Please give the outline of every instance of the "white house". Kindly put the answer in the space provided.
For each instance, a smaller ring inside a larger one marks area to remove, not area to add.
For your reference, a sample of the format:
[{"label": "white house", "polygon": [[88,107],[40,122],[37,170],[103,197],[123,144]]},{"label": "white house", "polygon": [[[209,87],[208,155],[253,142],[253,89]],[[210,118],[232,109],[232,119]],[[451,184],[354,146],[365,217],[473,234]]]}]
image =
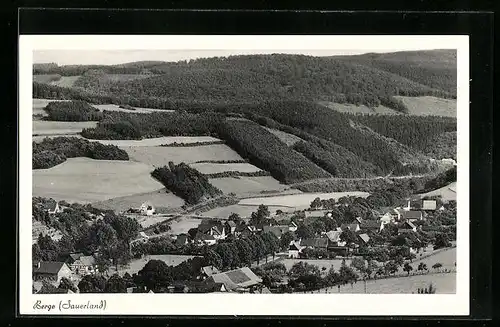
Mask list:
[{"label": "white house", "polygon": [[288,228],[290,232],[294,232],[296,231],[298,227],[296,223],[292,221],[291,221],[288,226]]},{"label": "white house", "polygon": [[140,210],[139,208],[141,214],[144,215],[150,216],[155,214],[155,209],[153,205],[149,202],[145,202],[140,206]]},{"label": "white house", "polygon": [[305,247],[300,245],[300,241],[291,241],[288,251],[288,254],[289,258],[299,258],[300,253]]}]

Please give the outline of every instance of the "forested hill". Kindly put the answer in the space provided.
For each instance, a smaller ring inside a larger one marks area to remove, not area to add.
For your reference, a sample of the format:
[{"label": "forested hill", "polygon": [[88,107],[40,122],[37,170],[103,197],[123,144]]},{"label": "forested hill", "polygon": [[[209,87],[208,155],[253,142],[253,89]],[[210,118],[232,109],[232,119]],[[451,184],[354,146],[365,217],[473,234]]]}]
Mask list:
[{"label": "forested hill", "polygon": [[457,55],[456,50],[447,50],[406,51],[389,53],[370,53],[352,56],[337,56],[332,58],[343,61],[347,63],[356,63],[375,68],[404,77],[418,83],[456,95],[457,73]]},{"label": "forested hill", "polygon": [[[34,67],[34,74],[57,74],[63,76],[82,76],[73,84],[76,88],[93,96],[111,96],[147,104],[164,98],[170,101],[225,102],[250,102],[292,99],[304,101],[324,101],[359,104],[375,107],[381,105],[404,112],[406,108],[403,103],[392,97],[396,95],[411,96],[429,95],[450,98],[455,96],[450,87],[431,87],[425,84],[427,74],[431,80],[438,80],[435,75],[439,73],[439,63],[433,71],[432,66],[422,66],[422,72],[415,68],[416,61],[410,61],[407,66],[403,61],[391,60],[376,61],[393,63],[399,69],[383,67],[363,58],[340,59],[336,57],[318,57],[299,55],[275,54],[271,55],[249,55],[209,58],[178,62],[140,62],[109,66],[58,66],[48,65]],[[141,78],[134,79],[129,77],[121,79],[116,76],[109,78],[110,74],[141,74]],[[435,84],[439,86],[452,83],[444,82]]]}]

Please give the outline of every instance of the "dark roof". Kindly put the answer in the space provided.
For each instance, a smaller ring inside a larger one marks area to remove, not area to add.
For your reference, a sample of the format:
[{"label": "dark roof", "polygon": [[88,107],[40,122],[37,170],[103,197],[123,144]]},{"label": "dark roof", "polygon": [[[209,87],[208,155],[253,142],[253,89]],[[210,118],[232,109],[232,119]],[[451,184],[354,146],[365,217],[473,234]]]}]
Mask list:
[{"label": "dark roof", "polygon": [[404,211],[402,214],[404,219],[420,219],[422,215],[421,211]]},{"label": "dark roof", "polygon": [[330,231],[326,233],[326,235],[331,242],[339,242],[340,240],[340,236],[342,232],[338,231]]},{"label": "dark roof", "polygon": [[309,239],[305,239],[301,240],[300,244],[301,246],[312,247],[327,247],[328,243],[328,238],[311,238]]},{"label": "dark roof", "polygon": [[380,228],[381,224],[381,222],[380,221],[372,220],[364,220],[360,225],[360,227],[361,229],[366,228],[364,229],[378,228],[376,229]]},{"label": "dark roof", "polygon": [[352,223],[350,224],[343,224],[341,225],[341,229],[344,231],[348,229],[352,231],[355,231],[357,227],[360,224],[356,223]]},{"label": "dark roof", "polygon": [[407,226],[411,228],[412,229],[414,229],[416,227],[412,222],[408,221],[406,221],[403,226]]},{"label": "dark roof", "polygon": [[208,240],[215,240],[215,239],[212,235],[200,233],[198,233],[195,238],[197,240],[207,241]]},{"label": "dark roof", "polygon": [[176,240],[176,244],[180,244],[182,245],[186,243],[188,239],[188,236],[184,234],[180,234],[182,235],[178,235]]},{"label": "dark roof", "polygon": [[239,287],[247,287],[255,285],[262,282],[262,279],[256,275],[247,267],[241,268],[213,275],[206,279],[208,284],[213,283],[223,283],[228,290],[233,290]]},{"label": "dark roof", "polygon": [[289,250],[300,251],[302,247],[300,246],[299,242],[295,242],[293,241],[290,243]]},{"label": "dark roof", "polygon": [[46,274],[57,274],[65,264],[64,262],[47,261],[43,261],[41,262],[40,263],[40,267],[34,267],[33,269],[33,273]]},{"label": "dark roof", "polygon": [[227,221],[226,223],[231,227],[236,227],[236,223],[233,221]]},{"label": "dark roof", "polygon": [[263,232],[270,232],[276,236],[276,237],[280,238],[282,235],[283,234],[289,231],[289,226],[264,226],[263,228]]},{"label": "dark roof", "polygon": [[80,252],[81,253],[72,253],[68,255],[68,259],[72,259],[70,260],[75,261],[77,260],[84,255],[84,254]]}]

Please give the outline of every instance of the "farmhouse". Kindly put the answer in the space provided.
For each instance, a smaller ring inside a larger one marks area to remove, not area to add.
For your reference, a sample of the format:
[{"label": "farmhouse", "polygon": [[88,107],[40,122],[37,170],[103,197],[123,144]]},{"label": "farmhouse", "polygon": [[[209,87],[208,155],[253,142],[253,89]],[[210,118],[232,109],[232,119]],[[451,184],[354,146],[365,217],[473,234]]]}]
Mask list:
[{"label": "farmhouse", "polygon": [[423,219],[422,212],[420,211],[404,211],[403,216],[402,214],[402,219],[406,221],[412,221],[410,222],[421,220]]},{"label": "farmhouse", "polygon": [[325,238],[314,238],[304,239],[300,241],[300,245],[304,248],[315,249],[322,249],[327,250],[328,246],[328,238],[324,237]]},{"label": "farmhouse", "polygon": [[285,225],[278,225],[274,226],[264,226],[263,228],[263,232],[269,232],[273,234],[279,239],[280,239],[283,234],[289,231],[289,226]]},{"label": "farmhouse", "polygon": [[235,222],[231,220],[225,222],[225,227],[227,231],[228,234],[234,234],[237,226]]},{"label": "farmhouse", "polygon": [[95,258],[92,256],[80,256],[78,259],[73,262],[70,266],[72,271],[79,275],[87,275],[96,273],[98,271]]},{"label": "farmhouse", "polygon": [[215,274],[221,273],[220,272],[216,267],[212,266],[205,266],[201,268],[201,273],[203,278],[207,278]]},{"label": "farmhouse", "polygon": [[222,223],[221,221],[211,220],[209,221],[202,221],[202,222],[198,227],[198,231],[201,233],[212,236],[215,240],[225,239],[227,235],[226,233],[226,229]]},{"label": "farmhouse", "polygon": [[71,270],[66,263],[62,262],[48,261],[38,261],[33,264],[33,276],[34,280],[48,280],[56,282],[59,282],[62,277],[70,278],[72,274]]},{"label": "farmhouse", "polygon": [[342,247],[346,245],[346,242],[340,240],[340,235],[343,233],[339,231],[330,231],[326,233],[327,239],[328,237],[328,248],[335,247]]},{"label": "farmhouse", "polygon": [[44,205],[45,208],[49,214],[54,214],[62,212],[62,208],[60,207],[58,202],[51,202]]},{"label": "farmhouse", "polygon": [[262,279],[253,273],[251,269],[247,267],[237,269],[212,275],[205,280],[205,284],[209,285],[212,284],[222,283],[227,291],[232,292],[248,292],[255,288],[262,283]]},{"label": "farmhouse", "polygon": [[175,243],[178,246],[183,246],[189,243],[189,236],[186,234],[181,234],[177,236]]},{"label": "farmhouse", "polygon": [[195,237],[194,240],[197,244],[201,245],[205,244],[208,245],[212,245],[216,244],[217,241],[214,236],[213,236],[209,234],[205,234],[198,232]]},{"label": "farmhouse", "polygon": [[301,246],[300,242],[296,241],[291,241],[288,251],[288,256],[291,258],[299,258],[301,252],[304,248],[305,247]]},{"label": "farmhouse", "polygon": [[297,224],[295,222],[291,221],[290,222],[288,226],[290,232],[295,232],[298,228]]},{"label": "farmhouse", "polygon": [[313,218],[321,218],[327,216],[328,216],[329,212],[328,210],[306,210],[305,212],[304,210],[305,217],[306,219]]},{"label": "farmhouse", "polygon": [[154,214],[155,214],[155,209],[153,205],[150,202],[146,201],[140,206],[139,210],[142,215],[150,216]]},{"label": "farmhouse", "polygon": [[372,220],[364,220],[359,226],[360,230],[364,232],[373,232],[375,233],[379,232],[384,228],[384,224],[380,221]]},{"label": "farmhouse", "polygon": [[255,226],[240,224],[242,225],[238,225],[235,230],[235,236],[240,237],[246,237],[251,235],[255,233],[257,230],[255,227]]}]

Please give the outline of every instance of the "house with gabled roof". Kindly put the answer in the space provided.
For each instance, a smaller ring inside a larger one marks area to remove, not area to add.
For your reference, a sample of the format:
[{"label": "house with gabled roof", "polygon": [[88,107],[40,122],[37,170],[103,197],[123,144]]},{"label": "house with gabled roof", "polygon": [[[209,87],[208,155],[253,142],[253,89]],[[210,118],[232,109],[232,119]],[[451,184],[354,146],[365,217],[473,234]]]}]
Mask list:
[{"label": "house with gabled roof", "polygon": [[433,211],[437,210],[437,201],[435,200],[423,200],[422,206],[422,210],[427,211]]},{"label": "house with gabled roof", "polygon": [[78,259],[73,262],[70,266],[71,270],[78,275],[82,275],[83,276],[96,273],[98,271],[95,257],[93,256],[80,256]]},{"label": "house with gabled roof", "polygon": [[365,233],[361,233],[363,234],[358,234],[358,237],[362,244],[367,245],[370,239],[370,237]]},{"label": "house with gabled roof", "polygon": [[293,221],[289,221],[291,222],[288,224],[289,231],[291,232],[295,232],[298,228],[297,224]]},{"label": "house with gabled roof", "polygon": [[350,224],[345,224],[345,223],[341,225],[340,229],[343,231],[349,230],[353,232],[357,232],[360,231],[360,227],[359,223],[355,222]]},{"label": "house with gabled roof", "polygon": [[421,220],[423,219],[423,216],[421,211],[417,211],[412,210],[408,211],[404,211],[402,217],[403,220],[408,221],[412,221],[410,222]]},{"label": "house with gabled roof", "polygon": [[227,237],[226,229],[224,225],[221,221],[217,220],[204,220],[198,227],[198,231],[201,233],[209,235],[213,237],[217,240],[224,239]]},{"label": "house with gabled roof", "polygon": [[345,241],[341,241],[340,236],[343,233],[340,231],[333,231],[333,230],[326,233],[326,237],[328,238],[328,247],[342,247],[346,245],[346,243]]},{"label": "house with gabled roof", "polygon": [[315,218],[322,218],[328,215],[329,211],[330,210],[305,210],[304,213],[304,215],[306,219]]},{"label": "house with gabled roof", "polygon": [[291,241],[288,250],[288,254],[289,258],[299,258],[301,252],[305,247],[300,244],[300,241]]},{"label": "house with gabled roof", "polygon": [[232,292],[249,292],[253,288],[257,286],[262,283],[262,279],[255,274],[249,267],[244,267],[212,275],[204,281],[206,285],[221,283],[224,284],[226,290]]},{"label": "house with gabled roof", "polygon": [[230,220],[229,220],[225,222],[225,226],[228,234],[234,234],[236,230],[237,225],[234,221]]},{"label": "house with gabled roof", "polygon": [[398,234],[399,234],[407,232],[416,232],[417,230],[417,228],[411,221],[407,220],[398,228]]},{"label": "house with gabled roof", "polygon": [[189,242],[189,236],[186,234],[180,234],[176,236],[175,244],[178,246],[183,246],[188,244]]},{"label": "house with gabled roof", "polygon": [[214,236],[213,236],[209,234],[205,234],[198,232],[193,240],[197,243],[201,245],[205,244],[208,245],[212,245],[216,244],[217,241]]},{"label": "house with gabled roof", "polygon": [[384,227],[384,225],[381,221],[373,220],[364,220],[359,226],[361,231],[366,232],[372,232],[377,233],[381,231]]},{"label": "house with gabled roof", "polygon": [[301,239],[300,244],[303,248],[316,249],[321,249],[326,250],[328,247],[328,238],[326,237],[320,237],[316,238]]},{"label": "house with gabled roof", "polygon": [[62,277],[70,278],[72,272],[70,268],[67,264],[63,262],[49,261],[37,261],[33,263],[33,270],[32,272],[34,281],[41,280],[48,280],[52,281],[59,282]]},{"label": "house with gabled roof", "polygon": [[59,207],[59,202],[55,202],[55,203],[51,201],[51,202],[44,204],[45,209],[46,209],[49,214],[54,214],[62,212],[62,210],[60,206]]}]

